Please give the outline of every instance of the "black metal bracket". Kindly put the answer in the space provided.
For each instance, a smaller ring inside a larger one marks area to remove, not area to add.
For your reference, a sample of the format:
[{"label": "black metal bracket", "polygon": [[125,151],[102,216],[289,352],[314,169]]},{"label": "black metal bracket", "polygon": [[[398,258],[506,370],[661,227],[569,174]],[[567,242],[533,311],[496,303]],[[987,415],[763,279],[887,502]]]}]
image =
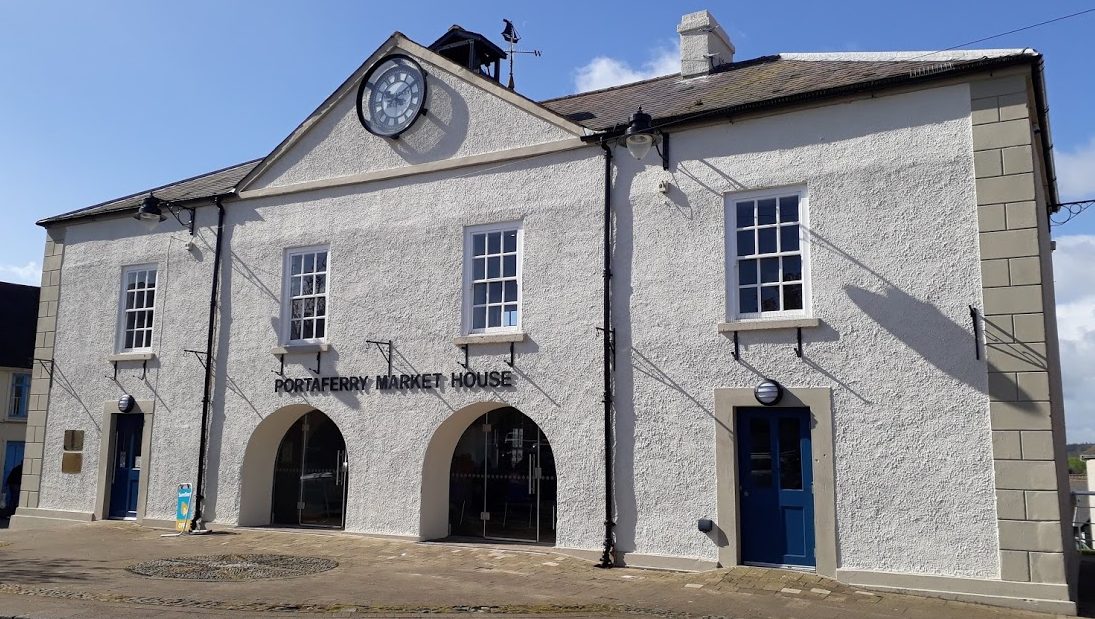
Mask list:
[{"label": "black metal bracket", "polygon": [[283,377],[285,376],[284,372],[284,368],[285,362],[284,363],[285,353],[283,353],[276,355],[279,357],[280,365],[280,370],[271,370],[271,372]]},{"label": "black metal bracket", "polygon": [[661,144],[662,144],[659,149],[657,139],[654,144],[656,150],[661,157],[663,170],[669,171],[669,140],[670,134],[665,132],[659,132]]},{"label": "black metal bracket", "polygon": [[201,351],[189,349],[184,349],[184,352],[194,354],[196,358],[197,358],[204,368],[206,367],[206,362],[203,357],[203,356],[208,354],[204,351]]},{"label": "black metal bracket", "polygon": [[[616,360],[616,351],[615,332],[615,328],[609,330],[608,334],[609,340],[609,344],[612,362],[615,367]],[[604,333],[604,327],[595,327],[595,330]]]},{"label": "black metal bracket", "polygon": [[803,356],[802,327],[797,327],[796,330],[797,344],[795,350],[796,355],[799,359]]},{"label": "black metal bracket", "polygon": [[736,360],[740,360],[739,339],[739,335],[738,331],[733,331],[733,342],[734,346],[733,353],[733,358]]},{"label": "black metal bracket", "polygon": [[469,353],[469,344],[460,345],[464,352],[464,363],[457,362],[459,366],[463,367],[467,370],[470,370]]},{"label": "black metal bracket", "polygon": [[[388,370],[387,375],[392,376],[392,340],[382,341],[366,340],[366,343],[377,345],[376,346],[388,364]],[[386,352],[384,347],[387,347]]]},{"label": "black metal bracket", "polygon": [[311,370],[316,374],[320,374],[321,364],[321,351],[317,349],[316,354],[316,368]]},{"label": "black metal bracket", "polygon": [[509,346],[509,360],[504,362],[511,367],[515,367],[515,343],[510,341]]},{"label": "black metal bracket", "polygon": [[46,371],[51,381],[53,380],[54,364],[54,359],[32,359],[41,364],[44,371]]},{"label": "black metal bracket", "polygon": [[976,308],[970,304],[969,309],[973,330],[975,354],[975,359],[980,360],[980,347],[979,324],[978,313]]},{"label": "black metal bracket", "polygon": [[146,359],[142,361],[142,372],[141,381],[145,380],[147,371],[147,359]]}]

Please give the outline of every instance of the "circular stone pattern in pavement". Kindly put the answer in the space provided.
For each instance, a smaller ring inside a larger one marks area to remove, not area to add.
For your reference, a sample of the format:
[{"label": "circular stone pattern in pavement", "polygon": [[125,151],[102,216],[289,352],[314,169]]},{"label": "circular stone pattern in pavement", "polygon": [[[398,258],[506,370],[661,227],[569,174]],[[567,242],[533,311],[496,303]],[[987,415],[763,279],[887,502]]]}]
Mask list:
[{"label": "circular stone pattern in pavement", "polygon": [[231,554],[221,555],[166,558],[138,563],[127,568],[131,572],[150,577],[225,582],[294,577],[318,573],[332,569],[339,564],[334,560],[314,557],[267,554]]}]

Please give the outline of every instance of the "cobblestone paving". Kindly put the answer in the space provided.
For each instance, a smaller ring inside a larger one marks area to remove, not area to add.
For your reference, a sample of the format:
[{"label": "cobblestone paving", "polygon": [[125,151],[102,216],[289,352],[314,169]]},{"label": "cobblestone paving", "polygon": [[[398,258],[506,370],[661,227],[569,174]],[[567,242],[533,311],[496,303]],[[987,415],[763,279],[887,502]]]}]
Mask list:
[{"label": "cobblestone paving", "polygon": [[[741,618],[794,617],[828,619],[909,617],[927,619],[1050,616],[937,599],[862,591],[813,574],[745,567],[689,573],[631,569],[599,570],[586,561],[541,548],[410,542],[337,533],[240,529],[228,529],[206,536],[166,537],[159,531],[119,522],[100,522],[63,529],[0,531],[4,569],[0,571],[0,618],[10,606],[29,616],[174,616],[180,608],[201,616],[288,613],[323,616],[390,616],[491,614],[585,616],[720,617]],[[204,560],[215,555],[273,555],[317,558],[335,564],[327,571],[285,579],[197,581],[142,577],[126,569],[139,562]],[[54,612],[67,604],[76,609],[103,608],[93,614]]]},{"label": "cobblestone paving", "polygon": [[126,569],[136,574],[152,577],[210,581],[218,582],[286,578],[311,574],[333,569],[339,563],[329,559],[288,555],[254,554],[231,554],[194,557],[178,557],[152,560],[131,565]]}]

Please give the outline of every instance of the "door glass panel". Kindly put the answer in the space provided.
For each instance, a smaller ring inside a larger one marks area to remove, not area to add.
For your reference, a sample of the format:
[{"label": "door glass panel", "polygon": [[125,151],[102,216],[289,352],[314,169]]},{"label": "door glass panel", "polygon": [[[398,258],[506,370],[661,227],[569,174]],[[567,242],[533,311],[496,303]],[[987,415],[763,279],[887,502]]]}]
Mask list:
[{"label": "door glass panel", "polygon": [[485,444],[485,415],[472,424],[461,437],[455,449],[450,466],[449,501],[449,534],[455,536],[472,536],[479,537],[483,535],[483,522],[480,518],[484,506],[485,472],[484,466]]},{"label": "door glass panel", "polygon": [[786,490],[799,490],[803,489],[802,478],[802,463],[800,443],[800,424],[798,418],[779,418],[779,466],[780,488]]},{"label": "door glass panel", "polygon": [[318,411],[313,411],[303,416],[287,431],[280,444],[275,462],[271,522],[275,524],[339,528],[344,525],[344,510],[347,482],[347,460],[344,440],[336,425],[329,417]]},{"label": "door glass panel", "polygon": [[749,421],[750,467],[750,477],[751,485],[756,488],[767,488],[772,486],[772,467],[770,425],[767,419],[754,417]]}]

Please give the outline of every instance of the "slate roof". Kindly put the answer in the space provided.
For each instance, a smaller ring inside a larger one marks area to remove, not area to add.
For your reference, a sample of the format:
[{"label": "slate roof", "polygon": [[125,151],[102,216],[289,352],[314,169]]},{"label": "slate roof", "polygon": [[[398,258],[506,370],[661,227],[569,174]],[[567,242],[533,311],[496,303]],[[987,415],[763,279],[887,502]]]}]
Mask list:
[{"label": "slate roof", "polygon": [[237,183],[259,163],[261,158],[240,164],[143,191],[120,198],[40,220],[37,225],[46,225],[57,222],[137,209],[150,192],[165,200],[174,201],[197,200],[227,193],[235,187]]},{"label": "slate roof", "polygon": [[[727,116],[752,110],[792,105],[806,101],[847,95],[854,92],[929,81],[1004,66],[1031,62],[1041,56],[1015,49],[1015,53],[993,54],[977,57],[978,52],[967,52],[965,57],[937,61],[896,56],[892,59],[838,59],[802,59],[804,54],[774,55],[723,65],[707,76],[684,79],[678,74],[543,101],[538,104],[576,123],[596,131],[621,131],[639,106],[654,117],[655,125],[667,126],[717,115]],[[103,214],[137,209],[149,191],[166,200],[184,200],[206,198],[229,191],[259,163],[259,159],[38,221],[42,225]]]},{"label": "slate roof", "polygon": [[625,125],[640,105],[660,124],[722,110],[741,111],[797,102],[826,95],[839,96],[843,91],[872,85],[883,86],[938,78],[943,76],[1007,64],[1030,61],[1031,55],[1019,53],[1013,55],[935,62],[928,60],[811,60],[785,59],[775,55],[724,65],[708,76],[685,79],[675,74],[609,88],[543,101],[542,105],[574,122],[595,130],[605,130]]},{"label": "slate roof", "polygon": [[0,325],[4,325],[0,332],[0,366],[6,367],[31,368],[35,342],[40,290],[39,287],[0,282]]}]

